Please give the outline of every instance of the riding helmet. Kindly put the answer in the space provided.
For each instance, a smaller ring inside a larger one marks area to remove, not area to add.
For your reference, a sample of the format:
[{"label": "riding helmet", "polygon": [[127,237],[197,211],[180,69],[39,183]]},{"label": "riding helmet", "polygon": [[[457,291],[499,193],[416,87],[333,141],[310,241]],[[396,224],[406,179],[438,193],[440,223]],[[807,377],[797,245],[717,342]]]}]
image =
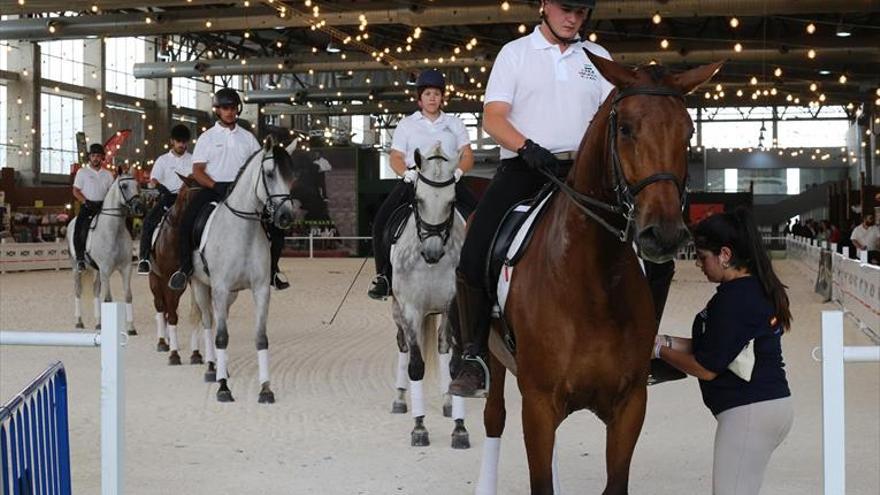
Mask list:
[{"label": "riding helmet", "polygon": [[573,8],[583,8],[594,9],[598,0],[555,0],[560,4],[566,7]]},{"label": "riding helmet", "polygon": [[105,150],[103,145],[99,143],[94,143],[90,145],[89,150],[89,154],[96,154],[105,155]]},{"label": "riding helmet", "polygon": [[215,93],[213,100],[213,107],[217,107],[232,106],[240,109],[242,103],[237,91],[231,88],[222,88]]},{"label": "riding helmet", "polygon": [[191,137],[191,133],[188,127],[182,124],[178,124],[172,128],[171,133],[171,138],[176,141],[183,142],[188,142]]},{"label": "riding helmet", "polygon": [[427,88],[437,88],[444,92],[446,84],[445,78],[442,72],[436,69],[430,69],[421,72],[418,77],[416,84],[417,89],[421,92],[422,89]]}]

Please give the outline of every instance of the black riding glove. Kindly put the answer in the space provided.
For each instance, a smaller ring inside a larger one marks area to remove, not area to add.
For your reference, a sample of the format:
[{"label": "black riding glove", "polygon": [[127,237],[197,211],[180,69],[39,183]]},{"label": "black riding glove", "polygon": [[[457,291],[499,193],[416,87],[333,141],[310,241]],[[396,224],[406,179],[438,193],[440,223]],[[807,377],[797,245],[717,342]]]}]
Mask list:
[{"label": "black riding glove", "polygon": [[534,170],[539,170],[544,169],[552,171],[556,169],[559,161],[551,152],[529,139],[527,139],[524,144],[517,152],[530,168]]}]

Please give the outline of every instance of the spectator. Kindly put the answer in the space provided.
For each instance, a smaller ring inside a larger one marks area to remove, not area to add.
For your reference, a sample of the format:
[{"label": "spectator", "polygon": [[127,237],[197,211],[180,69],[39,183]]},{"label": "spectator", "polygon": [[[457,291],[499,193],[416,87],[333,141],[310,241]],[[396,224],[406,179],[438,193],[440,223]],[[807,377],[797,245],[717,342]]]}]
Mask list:
[{"label": "spectator", "polygon": [[867,251],[868,259],[871,264],[880,264],[880,228],[875,223],[873,213],[866,213],[863,218],[863,222],[858,226],[854,228],[850,238],[854,247],[859,251]]}]

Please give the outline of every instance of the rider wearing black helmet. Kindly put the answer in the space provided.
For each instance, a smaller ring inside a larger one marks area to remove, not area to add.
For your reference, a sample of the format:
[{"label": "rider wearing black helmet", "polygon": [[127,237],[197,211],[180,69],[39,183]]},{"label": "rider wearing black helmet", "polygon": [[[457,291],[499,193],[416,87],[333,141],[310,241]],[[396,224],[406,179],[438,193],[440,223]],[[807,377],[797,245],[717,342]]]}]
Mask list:
[{"label": "rider wearing black helmet", "polygon": [[92,218],[101,211],[103,200],[114,180],[111,172],[101,166],[105,158],[105,149],[100,143],[92,143],[89,149],[88,163],[82,166],[77,172],[74,179],[72,190],[74,197],[82,203],[74,225],[74,253],[76,261],[76,271],[82,271],[86,267],[84,259],[87,236]]},{"label": "rider wearing black helmet", "polygon": [[[193,259],[192,236],[196,218],[203,207],[213,201],[221,201],[226,195],[228,187],[234,182],[240,168],[245,164],[246,160],[260,149],[260,145],[252,133],[238,125],[238,116],[242,110],[242,102],[237,92],[230,88],[223,88],[214,93],[213,106],[218,119],[215,125],[199,136],[192,158],[193,163],[192,172],[193,177],[202,187],[191,200],[183,215],[180,228],[179,243],[180,269],[174,273],[169,281],[169,288],[176,290],[183,290],[193,269]],[[272,264],[272,286],[279,290],[287,288],[289,284],[279,270],[277,265],[283,243],[283,232],[270,225]]]},{"label": "rider wearing black helmet", "polygon": [[172,128],[169,142],[170,150],[156,159],[150,173],[150,183],[160,192],[155,205],[144,219],[141,236],[137,274],[146,275],[151,271],[150,256],[153,232],[165,213],[176,201],[178,191],[182,185],[182,181],[178,176],[188,177],[192,172],[192,156],[187,150],[187,146],[191,138],[191,133],[187,125],[179,124]]},{"label": "rider wearing black helmet", "polygon": [[[391,294],[389,247],[383,244],[383,235],[390,216],[398,207],[412,201],[413,189],[412,185],[418,176],[414,156],[415,149],[427,154],[438,141],[443,145],[444,153],[450,156],[462,153],[455,175],[456,181],[473,166],[473,156],[466,127],[458,117],[441,112],[446,83],[443,73],[433,68],[420,72],[416,82],[419,110],[401,120],[394,133],[390,156],[391,167],[403,180],[398,182],[375,216],[373,224],[373,243],[377,277],[367,295],[374,299],[384,299]],[[465,217],[475,206],[475,199],[462,184],[456,183],[456,206]]]}]

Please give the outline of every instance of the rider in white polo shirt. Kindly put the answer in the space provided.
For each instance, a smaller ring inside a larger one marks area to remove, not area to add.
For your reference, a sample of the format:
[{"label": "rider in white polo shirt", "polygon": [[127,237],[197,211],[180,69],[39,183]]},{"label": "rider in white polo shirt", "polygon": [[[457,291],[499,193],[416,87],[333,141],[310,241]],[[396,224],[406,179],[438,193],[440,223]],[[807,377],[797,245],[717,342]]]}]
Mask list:
[{"label": "rider in white polo shirt", "polygon": [[491,242],[504,215],[513,205],[536,195],[548,180],[539,170],[546,170],[563,177],[572,164],[574,156],[594,115],[614,88],[590,61],[584,50],[605,58],[611,58],[607,50],[592,42],[580,40],[579,33],[597,0],[541,0],[541,23],[531,34],[507,43],[496,57],[485,93],[483,126],[501,147],[502,163],[480,202],[468,230],[457,273],[457,300],[464,348],[462,365],[449,390],[450,394],[468,397],[481,397],[486,395],[485,359],[487,351],[491,304],[485,279],[485,268]]},{"label": "rider in white polo shirt", "polygon": [[182,124],[177,124],[171,131],[170,145],[171,149],[156,160],[151,171],[151,184],[159,190],[159,197],[153,208],[144,219],[140,245],[140,260],[138,266],[138,274],[147,275],[151,269],[149,259],[153,233],[165,212],[176,202],[178,190],[182,187],[182,182],[178,175],[185,177],[192,173],[192,155],[186,150],[191,136],[189,128]]},{"label": "rider in white polo shirt", "polygon": [[75,176],[72,189],[74,197],[82,203],[74,225],[74,247],[76,262],[76,269],[81,272],[86,267],[84,259],[86,242],[90,224],[93,217],[100,212],[105,197],[114,180],[112,173],[101,166],[105,157],[104,147],[100,143],[95,143],[90,146],[89,153],[89,163],[78,170]]},{"label": "rider in white polo shirt", "polygon": [[[242,109],[241,99],[236,91],[230,88],[221,88],[214,96],[213,104],[218,120],[214,126],[199,136],[192,157],[192,166],[193,178],[203,187],[190,201],[181,221],[179,243],[180,269],[174,273],[169,281],[169,288],[176,290],[183,290],[192,271],[192,237],[196,219],[202,208],[210,202],[224,200],[229,187],[235,180],[239,171],[250,157],[260,149],[260,144],[252,133],[238,125],[238,116]],[[277,243],[283,243],[283,235],[278,234],[275,227],[271,225],[270,230],[272,246],[272,286],[279,290],[287,288],[289,284],[278,270],[277,257],[281,251]]]},{"label": "rider in white polo shirt", "polygon": [[417,149],[425,155],[437,142],[441,143],[445,154],[451,157],[461,153],[461,158],[455,171],[456,186],[456,207],[466,219],[476,206],[475,198],[458,180],[473,167],[473,155],[467,130],[463,122],[456,116],[441,111],[446,84],[444,75],[438,70],[432,69],[421,72],[416,83],[420,110],[406,117],[399,122],[393,136],[390,158],[392,169],[404,179],[396,185],[377,213],[373,223],[373,243],[377,277],[367,295],[374,299],[385,299],[391,293],[389,247],[383,244],[384,230],[391,215],[400,206],[412,200],[413,189],[412,184],[418,177],[414,155]]}]

